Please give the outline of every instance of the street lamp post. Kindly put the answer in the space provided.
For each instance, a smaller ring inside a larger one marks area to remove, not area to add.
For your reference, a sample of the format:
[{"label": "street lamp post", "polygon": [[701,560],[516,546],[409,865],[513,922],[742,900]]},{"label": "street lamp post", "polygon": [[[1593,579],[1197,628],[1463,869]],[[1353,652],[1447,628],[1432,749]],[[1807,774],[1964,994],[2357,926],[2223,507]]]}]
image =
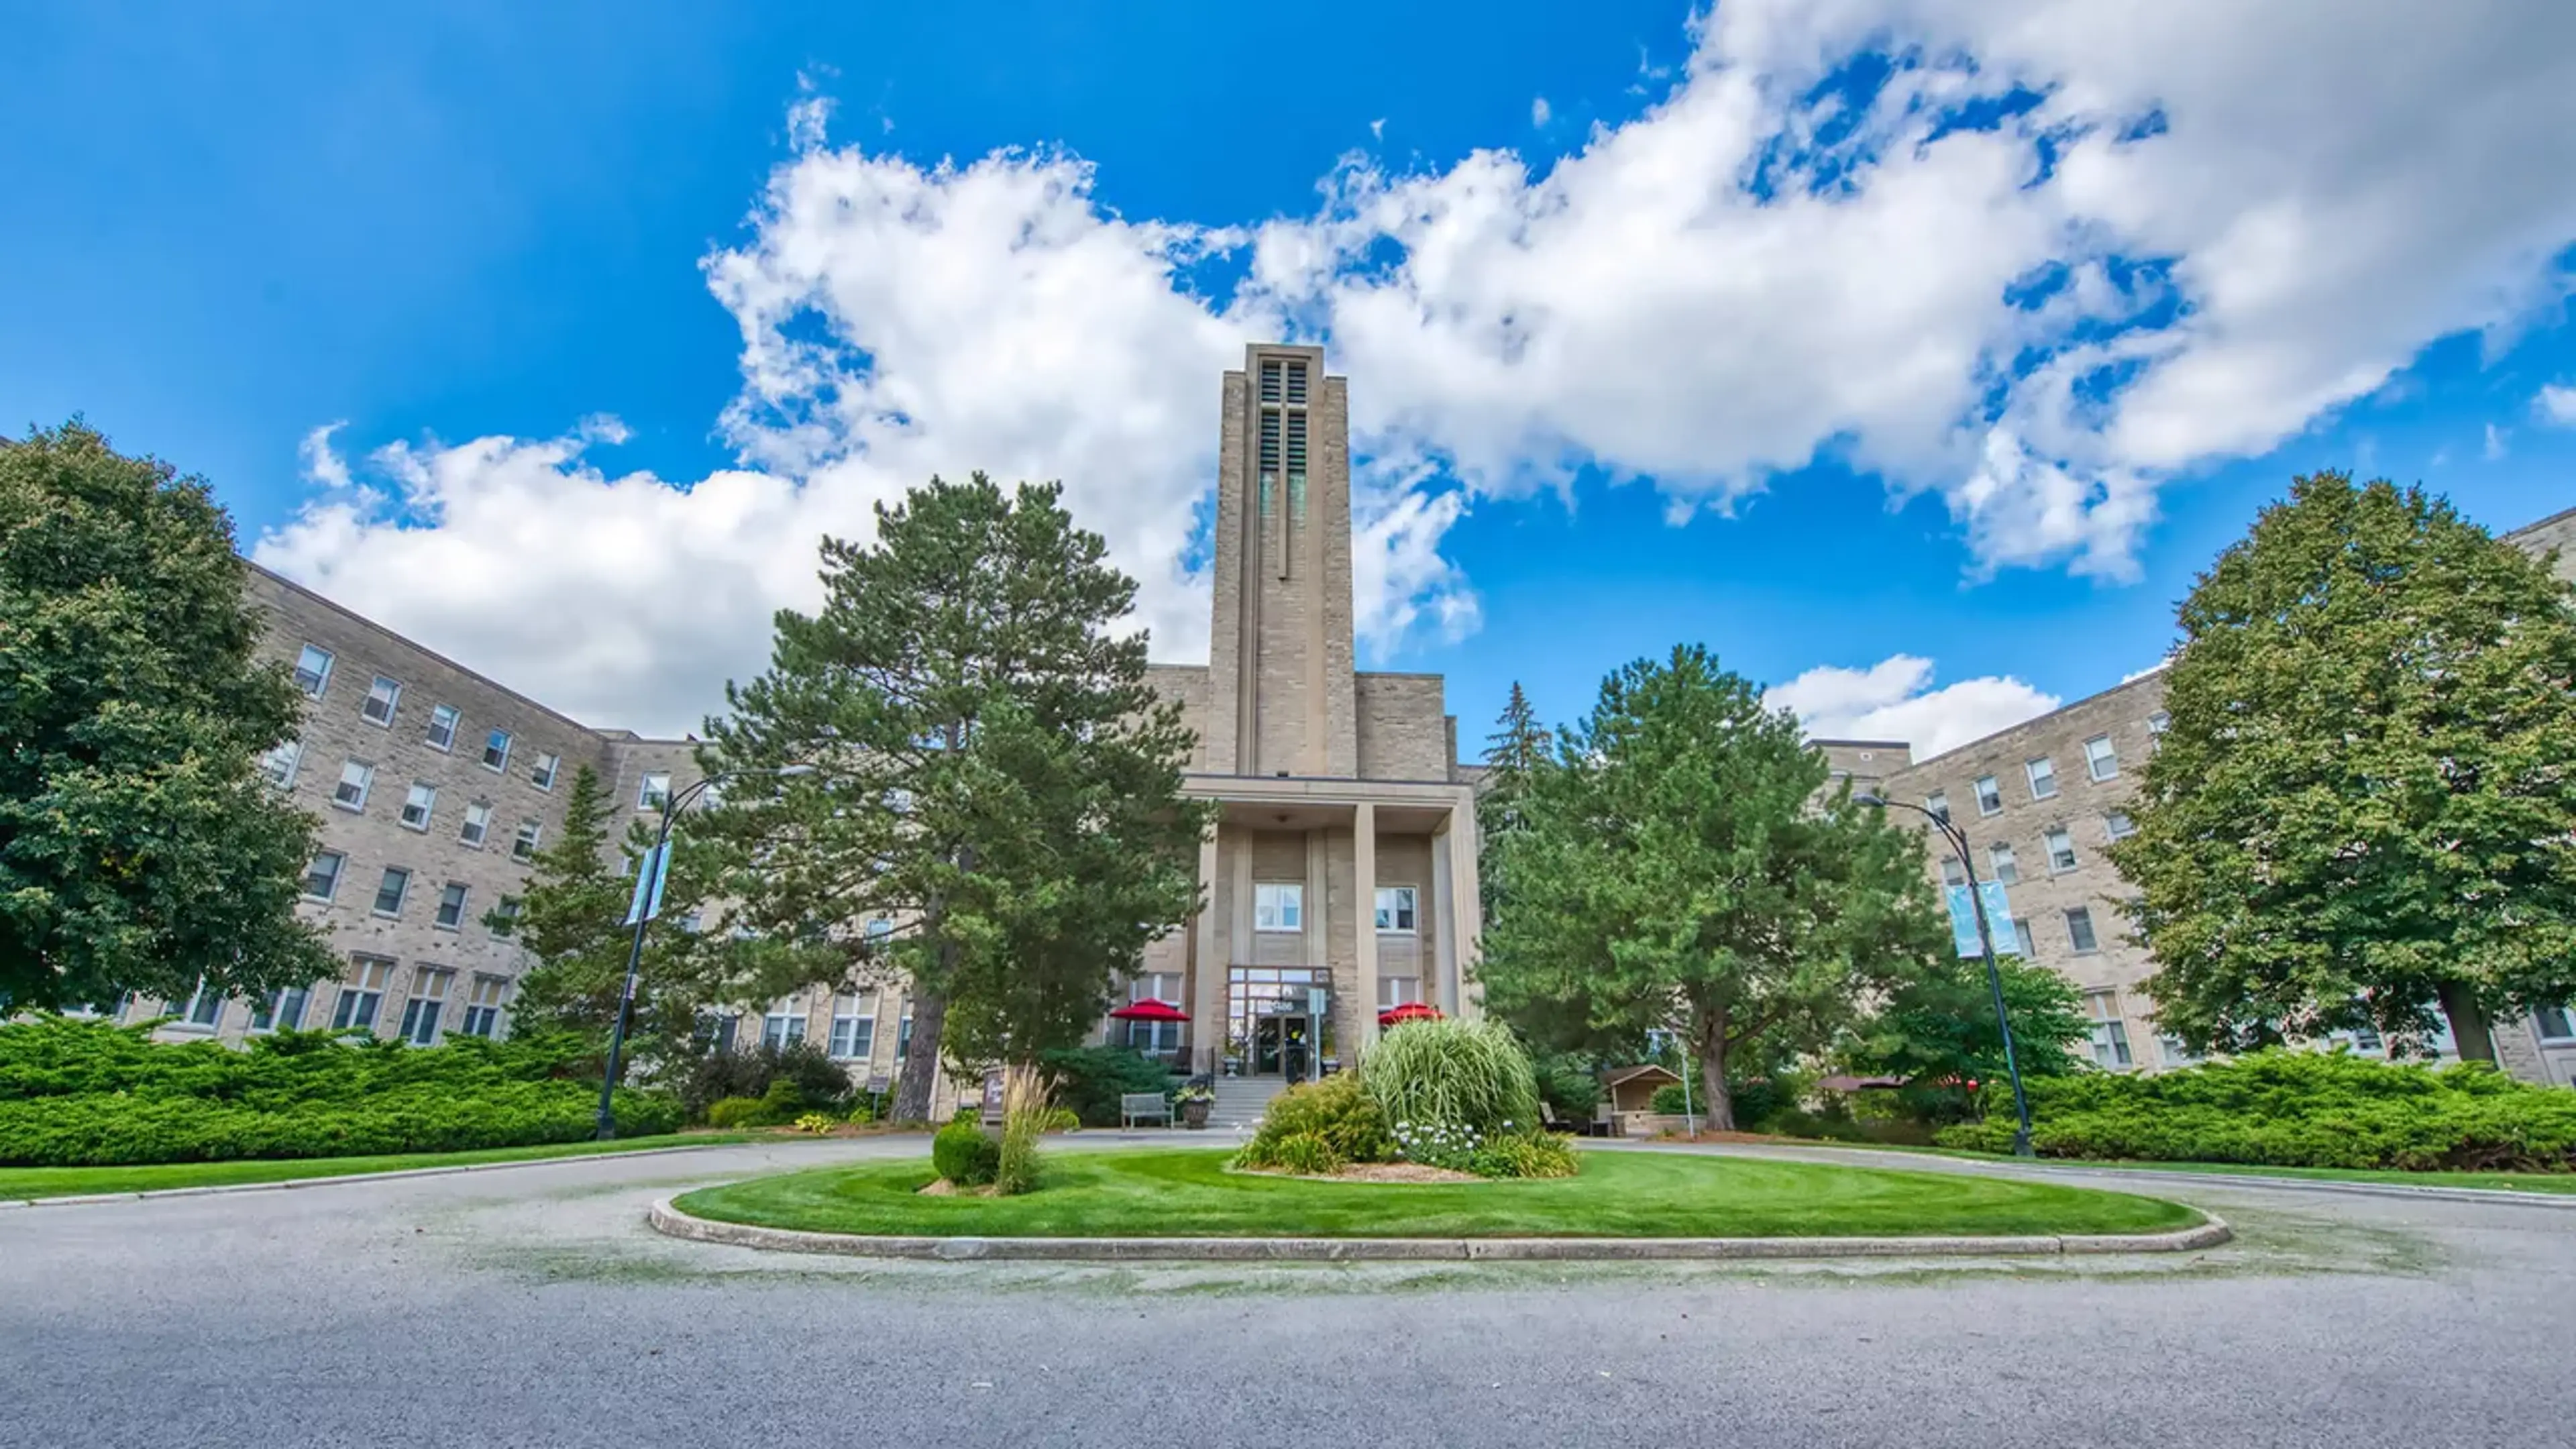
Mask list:
[{"label": "street lamp post", "polygon": [[1855,796],[1858,803],[1911,810],[1931,821],[1949,843],[1964,873],[1980,947],[1983,954],[2014,1101],[2016,1121],[2013,1149],[2016,1157],[2032,1158],[2031,1120],[2000,978],[1999,964],[1968,841],[1964,831],[1943,815],[1923,806],[1873,795]]},{"label": "street lamp post", "polygon": [[[620,1070],[623,1043],[637,986],[647,925],[658,903],[659,882],[640,881],[629,955],[611,1038],[595,1120],[595,1138],[603,1142],[614,1138],[613,1090]],[[791,777],[813,773],[812,765],[791,765],[774,770],[730,772],[707,776],[679,791],[667,794],[662,802],[655,850],[639,865],[639,872],[653,872],[667,851],[675,818],[681,809],[721,780],[753,775]]]}]

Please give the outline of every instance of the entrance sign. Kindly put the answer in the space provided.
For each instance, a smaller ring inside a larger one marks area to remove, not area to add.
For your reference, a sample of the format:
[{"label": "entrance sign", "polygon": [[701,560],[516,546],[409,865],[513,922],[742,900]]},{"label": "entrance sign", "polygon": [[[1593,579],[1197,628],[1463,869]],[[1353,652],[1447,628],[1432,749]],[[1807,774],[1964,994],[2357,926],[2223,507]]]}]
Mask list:
[{"label": "entrance sign", "polygon": [[[2018,934],[2013,927],[2005,886],[1996,881],[1980,881],[1978,886],[1991,934],[1995,937],[1997,956],[2019,956]],[[1968,886],[1963,884],[1944,887],[1957,955],[1963,958],[1981,958],[1983,954]]]},{"label": "entrance sign", "polygon": [[999,1068],[988,1068],[984,1077],[981,1107],[981,1119],[984,1126],[1000,1126],[1005,1117],[1004,1072]]}]

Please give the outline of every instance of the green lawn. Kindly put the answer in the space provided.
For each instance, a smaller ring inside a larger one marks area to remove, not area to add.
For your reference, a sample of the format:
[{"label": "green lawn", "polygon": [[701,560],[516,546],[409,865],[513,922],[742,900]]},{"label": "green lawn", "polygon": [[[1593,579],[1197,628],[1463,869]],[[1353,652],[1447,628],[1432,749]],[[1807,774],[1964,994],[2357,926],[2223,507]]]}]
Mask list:
[{"label": "green lawn", "polygon": [[249,1160],[100,1167],[0,1168],[0,1202],[64,1196],[325,1178],[434,1167],[537,1160],[681,1146],[718,1145],[752,1140],[748,1133],[693,1133],[473,1151],[282,1160]]},{"label": "green lawn", "polygon": [[[2528,1173],[2460,1171],[2414,1171],[2276,1166],[2248,1164],[2041,1157],[2034,1164],[2047,1167],[2166,1171],[2200,1174],[2292,1178],[2363,1183],[2472,1188],[2576,1196],[2576,1173]],[[1813,1139],[1782,1139],[1783,1143],[1944,1156],[1966,1160],[2009,1163],[2017,1160],[2006,1154]]]},{"label": "green lawn", "polygon": [[1226,1173],[1221,1150],[1156,1150],[1049,1154],[1037,1193],[1008,1198],[919,1196],[935,1175],[927,1159],[784,1174],[695,1192],[678,1199],[680,1210],[711,1219],[794,1229],[865,1234],[974,1236],[1731,1237],[2154,1232],[2194,1225],[2201,1215],[2179,1205],[2142,1197],[2002,1179],[1667,1154],[1585,1153],[1580,1174],[1569,1179],[1426,1185],[1340,1183]]}]

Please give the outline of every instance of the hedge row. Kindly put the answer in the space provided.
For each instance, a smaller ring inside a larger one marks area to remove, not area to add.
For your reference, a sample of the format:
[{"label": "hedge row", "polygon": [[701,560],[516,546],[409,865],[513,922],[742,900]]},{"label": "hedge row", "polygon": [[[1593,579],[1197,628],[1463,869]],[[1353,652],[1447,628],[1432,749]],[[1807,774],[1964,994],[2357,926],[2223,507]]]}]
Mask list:
[{"label": "hedge row", "polygon": [[[2484,1065],[2391,1064],[2340,1052],[2269,1051],[2152,1076],[2094,1073],[2030,1081],[2034,1151],[2053,1157],[2368,1169],[2576,1171],[2576,1092],[2515,1081]],[[1946,1128],[1935,1139],[1943,1147],[2009,1151],[2013,1123],[1996,1112],[1981,1122]]]}]

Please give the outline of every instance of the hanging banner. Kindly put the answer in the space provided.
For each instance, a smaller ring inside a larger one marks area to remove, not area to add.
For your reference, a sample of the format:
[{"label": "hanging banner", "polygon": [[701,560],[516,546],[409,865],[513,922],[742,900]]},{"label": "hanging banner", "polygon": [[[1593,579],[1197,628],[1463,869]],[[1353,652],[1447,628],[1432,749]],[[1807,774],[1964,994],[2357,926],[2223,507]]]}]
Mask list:
[{"label": "hanging banner", "polygon": [[631,926],[641,921],[657,918],[660,912],[669,863],[670,847],[666,841],[651,849],[639,865],[635,890],[624,924]]},{"label": "hanging banner", "polygon": [[[2004,885],[1994,881],[1980,881],[1977,887],[1982,896],[1989,929],[1996,942],[1998,956],[2020,956],[2018,935],[2014,927]],[[1957,955],[1974,960],[1983,956],[1972,902],[1967,885],[1952,885],[1944,887]]]}]

